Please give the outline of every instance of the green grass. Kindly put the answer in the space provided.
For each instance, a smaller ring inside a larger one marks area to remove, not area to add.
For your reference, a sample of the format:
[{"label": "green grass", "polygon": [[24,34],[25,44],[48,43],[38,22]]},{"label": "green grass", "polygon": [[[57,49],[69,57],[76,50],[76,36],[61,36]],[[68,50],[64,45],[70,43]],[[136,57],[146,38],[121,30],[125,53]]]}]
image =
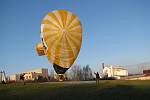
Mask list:
[{"label": "green grass", "polygon": [[35,83],[29,84],[29,83],[25,85],[21,84],[5,84],[7,85],[0,84],[0,100],[44,100],[150,100],[150,81],[125,81],[113,80],[109,80],[107,81],[101,81],[99,85],[93,84],[43,84]]}]

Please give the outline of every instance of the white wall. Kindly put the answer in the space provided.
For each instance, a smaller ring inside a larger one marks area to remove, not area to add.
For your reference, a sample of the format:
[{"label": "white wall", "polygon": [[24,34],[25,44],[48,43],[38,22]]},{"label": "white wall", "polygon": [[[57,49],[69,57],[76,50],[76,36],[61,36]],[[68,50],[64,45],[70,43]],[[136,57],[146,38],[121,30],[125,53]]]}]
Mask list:
[{"label": "white wall", "polygon": [[113,66],[109,67],[104,67],[103,72],[104,76],[107,75],[108,77],[121,76],[128,76],[128,71],[125,69],[117,67],[119,68],[115,67],[111,67]]}]

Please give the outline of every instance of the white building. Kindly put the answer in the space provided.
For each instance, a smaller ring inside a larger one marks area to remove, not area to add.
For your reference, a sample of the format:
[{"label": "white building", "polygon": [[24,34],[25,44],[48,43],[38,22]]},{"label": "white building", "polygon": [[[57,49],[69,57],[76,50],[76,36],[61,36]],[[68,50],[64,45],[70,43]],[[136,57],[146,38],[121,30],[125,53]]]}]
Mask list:
[{"label": "white building", "polygon": [[10,81],[16,81],[20,80],[20,74],[13,74],[15,75],[10,75],[9,78]]},{"label": "white building", "polygon": [[20,79],[20,75],[24,73],[25,75],[24,76],[25,80],[34,80],[38,78],[38,76],[40,76],[48,78],[48,69],[46,68],[37,68],[39,69],[34,69],[22,72],[21,72],[18,74],[10,75],[9,78],[10,81],[19,81]]},{"label": "white building", "polygon": [[25,72],[24,78],[25,76],[25,80],[34,80],[38,78],[38,76],[40,76],[48,78],[48,69],[44,68],[39,68],[41,69],[35,69],[23,72],[24,74]]},{"label": "white building", "polygon": [[128,72],[127,69],[124,68],[119,66],[120,67],[116,66],[104,66],[103,69],[103,75],[106,77],[113,77],[117,79],[121,79],[119,78],[123,76],[128,76]]}]

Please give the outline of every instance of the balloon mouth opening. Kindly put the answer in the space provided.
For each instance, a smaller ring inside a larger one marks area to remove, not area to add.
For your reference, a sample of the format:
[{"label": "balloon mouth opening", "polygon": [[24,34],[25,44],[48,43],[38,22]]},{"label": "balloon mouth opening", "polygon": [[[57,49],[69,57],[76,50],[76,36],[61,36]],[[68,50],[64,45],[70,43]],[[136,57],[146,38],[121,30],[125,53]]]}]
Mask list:
[{"label": "balloon mouth opening", "polygon": [[64,68],[56,64],[53,64],[54,69],[57,74],[63,74],[70,68]]}]

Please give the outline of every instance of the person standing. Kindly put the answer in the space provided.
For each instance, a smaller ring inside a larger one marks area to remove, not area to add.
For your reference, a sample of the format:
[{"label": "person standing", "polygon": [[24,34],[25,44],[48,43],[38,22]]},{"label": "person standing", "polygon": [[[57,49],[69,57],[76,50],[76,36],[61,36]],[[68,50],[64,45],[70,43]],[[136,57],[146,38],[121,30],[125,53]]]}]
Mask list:
[{"label": "person standing", "polygon": [[22,74],[20,74],[20,80],[22,80],[24,85],[25,85],[25,80],[23,79],[25,79],[24,75],[26,74],[24,73]]},{"label": "person standing", "polygon": [[93,74],[97,75],[96,76],[96,84],[99,84],[99,81],[100,77],[98,72]]}]

